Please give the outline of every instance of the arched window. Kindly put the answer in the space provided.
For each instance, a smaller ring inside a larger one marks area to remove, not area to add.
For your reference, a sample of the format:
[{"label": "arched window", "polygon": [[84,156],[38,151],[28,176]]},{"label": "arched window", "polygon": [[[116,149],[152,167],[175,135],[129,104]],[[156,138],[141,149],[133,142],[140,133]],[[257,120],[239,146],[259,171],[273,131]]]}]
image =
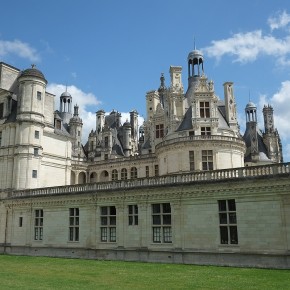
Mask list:
[{"label": "arched window", "polygon": [[131,177],[129,178],[133,179],[136,179],[137,177],[137,168],[136,167],[132,167],[131,170]]},{"label": "arched window", "polygon": [[113,169],[112,172],[112,181],[117,180],[118,180],[118,171],[115,169]]},{"label": "arched window", "polygon": [[126,168],[122,168],[121,171],[121,180],[126,180],[127,178],[127,169]]},{"label": "arched window", "polygon": [[100,177],[100,182],[109,181],[109,175],[108,171],[105,170],[101,172]]},{"label": "arched window", "polygon": [[97,182],[97,174],[94,172],[93,171],[90,175],[90,183],[94,183]]}]

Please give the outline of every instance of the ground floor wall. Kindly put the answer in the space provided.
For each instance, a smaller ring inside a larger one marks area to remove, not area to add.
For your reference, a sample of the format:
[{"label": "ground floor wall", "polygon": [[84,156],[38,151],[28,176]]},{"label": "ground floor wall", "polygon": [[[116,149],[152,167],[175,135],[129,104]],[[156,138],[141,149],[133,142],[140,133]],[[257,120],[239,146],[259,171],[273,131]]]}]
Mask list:
[{"label": "ground floor wall", "polygon": [[248,179],[208,182],[197,182],[188,184],[160,186],[93,192],[80,192],[76,194],[71,194],[2,199],[0,209],[0,253],[104,259],[197,264],[281,268],[290,268],[290,182],[289,175],[275,178],[252,178]]}]

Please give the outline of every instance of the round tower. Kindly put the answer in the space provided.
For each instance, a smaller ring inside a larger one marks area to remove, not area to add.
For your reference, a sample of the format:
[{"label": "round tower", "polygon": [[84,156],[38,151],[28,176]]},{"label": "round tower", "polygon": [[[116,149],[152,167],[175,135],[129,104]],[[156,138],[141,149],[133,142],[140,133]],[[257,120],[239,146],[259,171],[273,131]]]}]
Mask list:
[{"label": "round tower", "polygon": [[17,101],[17,110],[16,123],[17,121],[16,134],[17,137],[16,144],[18,144],[15,154],[14,161],[14,174],[16,182],[13,186],[18,189],[25,188],[33,188],[41,186],[40,179],[41,175],[40,171],[41,167],[43,136],[43,130],[45,126],[44,121],[44,113],[45,95],[47,82],[42,72],[37,69],[32,64],[32,67],[23,71],[18,78],[19,89],[19,93]]}]

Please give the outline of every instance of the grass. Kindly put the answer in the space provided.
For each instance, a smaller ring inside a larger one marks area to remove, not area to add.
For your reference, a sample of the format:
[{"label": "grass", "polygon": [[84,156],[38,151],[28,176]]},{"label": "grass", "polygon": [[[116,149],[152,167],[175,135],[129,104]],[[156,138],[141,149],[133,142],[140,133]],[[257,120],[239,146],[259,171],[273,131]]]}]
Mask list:
[{"label": "grass", "polygon": [[14,256],[0,255],[0,289],[86,289],[152,289],[156,290],[161,289],[212,289],[216,290],[221,289],[228,289],[233,290],[237,289],[248,290],[256,289],[271,290],[279,290],[290,289],[290,271],[286,270],[281,270],[238,268],[206,266],[183,265],[173,264],[160,264],[113,261],[105,261],[40,257]]}]

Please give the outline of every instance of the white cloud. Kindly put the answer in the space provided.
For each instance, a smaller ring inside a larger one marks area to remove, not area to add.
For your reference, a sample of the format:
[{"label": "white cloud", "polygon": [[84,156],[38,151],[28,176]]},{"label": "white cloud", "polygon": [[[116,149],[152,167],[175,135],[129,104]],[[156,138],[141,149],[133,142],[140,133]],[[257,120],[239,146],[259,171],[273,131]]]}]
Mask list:
[{"label": "white cloud", "polygon": [[59,111],[60,99],[60,95],[67,90],[71,94],[74,106],[76,103],[79,107],[79,115],[82,119],[83,123],[83,142],[84,144],[87,140],[88,135],[92,128],[95,130],[96,122],[95,116],[95,112],[91,112],[89,107],[96,106],[96,111],[98,110],[97,105],[98,107],[101,103],[94,94],[84,92],[80,89],[73,85],[71,86],[67,86],[60,84],[51,83],[47,87],[47,91],[56,95],[55,104],[55,108]]},{"label": "white cloud", "polygon": [[235,60],[242,63],[251,62],[256,60],[258,56],[263,55],[274,55],[280,59],[280,63],[286,64],[287,62],[285,58],[290,54],[290,35],[282,39],[278,39],[271,35],[263,35],[262,30],[255,30],[255,31],[243,33],[238,33],[227,39],[212,41],[212,45],[203,49],[202,50],[210,57],[214,57],[219,60],[222,56],[227,55],[234,56]]},{"label": "white cloud", "polygon": [[11,54],[16,55],[19,57],[27,59],[33,62],[38,62],[40,61],[40,57],[36,49],[35,49],[28,44],[19,40],[10,41],[0,40],[0,57],[3,57]]},{"label": "white cloud", "polygon": [[272,97],[268,98],[264,95],[260,95],[259,105],[262,109],[265,104],[271,104],[274,110],[274,117],[275,127],[277,128],[280,135],[284,142],[283,143],[287,145],[283,149],[284,156],[284,160],[290,160],[290,137],[289,133],[290,123],[289,113],[290,95],[290,81],[285,81],[281,83],[281,87],[277,93],[275,93]]},{"label": "white cloud", "polygon": [[270,17],[268,20],[268,23],[272,31],[276,29],[278,29],[282,28],[287,27],[287,26],[290,22],[290,15],[285,11],[281,12],[278,12],[274,17]]}]

